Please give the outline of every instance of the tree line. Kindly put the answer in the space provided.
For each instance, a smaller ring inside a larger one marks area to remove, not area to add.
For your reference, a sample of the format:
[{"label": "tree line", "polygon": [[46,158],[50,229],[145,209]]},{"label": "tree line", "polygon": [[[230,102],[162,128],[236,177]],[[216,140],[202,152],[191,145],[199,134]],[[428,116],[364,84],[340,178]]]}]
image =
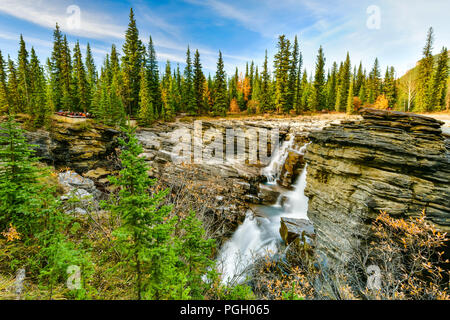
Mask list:
[{"label": "tree line", "polygon": [[[140,39],[133,10],[131,8],[121,56],[114,43],[98,71],[88,42],[84,59],[77,40],[72,53],[66,37],[57,24],[53,34],[53,51],[43,68],[33,47],[30,56],[21,35],[17,62],[8,57],[6,61],[0,52],[0,111],[7,113],[25,113],[30,115],[34,125],[42,126],[53,111],[60,110],[92,113],[98,119],[109,124],[121,124],[127,116],[136,117],[142,125],[148,125],[157,120],[171,120],[178,114],[224,116],[228,113],[246,112],[250,114],[262,113],[299,114],[306,112],[332,111],[353,113],[362,105],[388,109],[402,109],[404,88],[396,77],[394,66],[387,67],[383,78],[378,57],[368,72],[361,63],[352,66],[349,53],[343,62],[333,62],[331,69],[325,70],[326,60],[323,48],[319,48],[314,70],[309,73],[303,65],[303,58],[297,35],[292,42],[284,35],[279,36],[276,53],[273,60],[273,72],[269,68],[267,52],[262,66],[247,63],[244,74],[237,69],[230,77],[225,74],[223,57],[219,50],[216,75],[206,77],[203,71],[199,51],[187,48],[185,69],[181,72],[179,64],[175,67],[167,60],[164,72],[160,72],[153,41],[150,35],[147,46]],[[417,88],[410,111],[425,112],[443,110],[446,105],[448,70],[448,49],[443,48],[436,62],[432,54],[433,32],[430,28],[417,76],[414,80]]]}]

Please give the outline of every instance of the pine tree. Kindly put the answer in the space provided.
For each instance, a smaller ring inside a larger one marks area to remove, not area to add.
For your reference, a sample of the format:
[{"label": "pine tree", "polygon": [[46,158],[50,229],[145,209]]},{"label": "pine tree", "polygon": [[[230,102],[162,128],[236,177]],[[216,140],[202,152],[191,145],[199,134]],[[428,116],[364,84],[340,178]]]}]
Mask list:
[{"label": "pine tree", "polygon": [[74,96],[77,103],[76,109],[79,111],[82,111],[86,113],[90,105],[89,96],[89,85],[88,80],[86,75],[86,71],[83,62],[79,43],[77,40],[74,50],[74,55],[73,59],[74,61],[73,70],[74,74],[73,76],[75,80],[77,90],[74,92]]},{"label": "pine tree", "polygon": [[354,98],[354,84],[352,80],[350,83],[349,93],[347,99],[346,110],[347,114],[353,114],[355,110],[354,109],[354,102],[353,104]]},{"label": "pine tree", "polygon": [[433,111],[441,111],[445,109],[446,103],[447,90],[449,73],[448,60],[448,53],[447,48],[443,47],[441,52],[438,58],[436,69],[433,76],[432,85],[432,97],[431,104]]},{"label": "pine tree", "polygon": [[143,149],[135,135],[133,129],[126,129],[127,141],[120,139],[120,143],[124,148],[121,153],[120,158],[122,169],[117,177],[109,178],[115,186],[119,187],[118,201],[110,206],[111,210],[121,218],[121,225],[114,233],[118,240],[117,241],[124,255],[124,262],[130,265],[134,270],[134,277],[137,299],[147,298],[152,299],[167,299],[172,297],[171,289],[176,282],[176,264],[178,260],[172,238],[175,228],[176,218],[168,218],[171,208],[161,204],[167,194],[167,190],[152,194],[149,189],[156,182],[148,177],[149,168],[144,158],[140,157]]},{"label": "pine tree", "polygon": [[355,93],[359,93],[362,86],[365,80],[364,72],[363,70],[362,63],[361,61],[356,75],[355,82],[354,91]]},{"label": "pine tree", "polygon": [[62,96],[61,103],[64,110],[69,110],[74,111],[74,93],[72,89],[74,85],[74,80],[72,76],[72,62],[69,44],[65,34],[62,42],[61,55],[61,66]]},{"label": "pine tree", "polygon": [[144,68],[141,71],[140,96],[138,117],[139,121],[139,124],[145,126],[150,125],[154,121],[155,117],[153,104],[149,89],[148,78]]},{"label": "pine tree", "polygon": [[20,35],[20,47],[18,55],[18,64],[17,71],[18,87],[17,89],[19,97],[18,106],[18,112],[27,113],[31,113],[30,100],[30,93],[31,81],[30,76],[29,63],[28,59],[29,55],[22,35]]},{"label": "pine tree", "polygon": [[378,58],[376,58],[374,64],[374,65],[369,75],[369,77],[367,87],[367,99],[370,104],[373,104],[381,93],[381,85],[382,85],[379,66]]},{"label": "pine tree", "polygon": [[86,74],[88,85],[89,90],[88,91],[89,100],[89,104],[90,110],[93,105],[93,100],[96,88],[98,75],[97,74],[95,63],[92,54],[91,48],[89,43],[87,43],[86,54],[85,62],[86,70]]},{"label": "pine tree", "polygon": [[393,108],[396,103],[396,97],[395,76],[395,71],[393,67],[389,68],[389,66],[386,70],[385,77],[383,85],[383,92],[385,96],[388,101],[388,106],[389,108]]},{"label": "pine tree", "polygon": [[274,58],[275,78],[275,106],[278,113],[288,113],[292,107],[292,105],[288,105],[288,95],[289,91],[288,82],[290,63],[290,42],[286,38],[284,34],[279,37],[277,48],[278,46],[278,51]]},{"label": "pine tree", "polygon": [[31,145],[27,143],[24,132],[14,120],[11,115],[7,121],[0,124],[0,213],[0,229],[5,230],[8,223],[20,228],[19,232],[29,235],[32,231],[33,218],[37,215],[36,209],[36,194],[39,194],[36,184],[38,177],[38,168],[36,165],[37,160],[34,156],[34,152]]},{"label": "pine tree", "polygon": [[149,40],[148,49],[146,63],[146,67],[147,79],[149,90],[151,97],[151,101],[153,105],[154,110],[159,113],[161,112],[162,104],[160,85],[159,72],[158,63],[152,37],[150,36]]},{"label": "pine tree", "polygon": [[297,94],[298,76],[299,50],[299,46],[297,36],[295,36],[292,51],[292,57],[290,60],[290,66],[288,80],[288,93],[287,104],[293,109],[295,108],[296,92]]},{"label": "pine tree", "polygon": [[346,104],[350,86],[351,72],[351,64],[349,54],[347,51],[347,56],[345,62],[341,66],[339,74],[339,80],[338,91],[339,95],[336,99],[336,103],[335,107],[337,112],[344,112]]},{"label": "pine tree", "polygon": [[213,114],[217,116],[218,115],[225,116],[228,108],[227,93],[226,77],[224,69],[224,65],[222,57],[222,54],[219,50],[219,59],[218,59],[216,75],[215,80],[215,97],[213,109]]},{"label": "pine tree", "polygon": [[9,56],[8,57],[8,87],[9,109],[9,113],[11,114],[15,114],[20,111],[19,107],[20,103],[20,96],[18,90],[19,84],[18,86],[18,81],[17,74],[14,62],[11,60]]},{"label": "pine tree", "polygon": [[325,69],[324,71],[325,63],[325,59],[323,51],[322,46],[320,46],[317,58],[315,74],[314,83],[313,82],[312,102],[311,107],[313,111],[319,111],[326,108],[326,103],[325,80]]},{"label": "pine tree", "polygon": [[139,37],[139,32],[136,25],[133,9],[130,9],[128,28],[125,35],[125,42],[122,49],[123,51],[122,64],[124,95],[124,102],[129,115],[135,115],[138,109],[139,97],[140,87],[139,89],[140,81],[140,73],[141,67],[144,61],[143,54],[143,45]]},{"label": "pine tree", "polygon": [[327,106],[328,110],[330,110],[335,107],[336,101],[336,97],[337,91],[336,93],[337,87],[337,64],[338,63],[334,62],[332,68],[330,76],[328,79],[327,84]]},{"label": "pine tree", "polygon": [[432,107],[433,94],[432,91],[432,86],[433,64],[434,64],[432,52],[433,48],[433,43],[434,39],[433,28],[430,27],[427,36],[426,44],[423,50],[423,57],[419,63],[417,85],[417,90],[415,107],[415,111],[424,112],[431,111]]},{"label": "pine tree", "polygon": [[44,71],[36,54],[34,48],[31,49],[30,67],[30,71],[31,85],[30,92],[31,96],[30,98],[31,114],[33,118],[35,127],[40,127],[47,123],[52,111],[49,107],[47,100],[47,86]]},{"label": "pine tree", "polygon": [[62,56],[63,38],[57,23],[53,35],[54,40],[53,43],[53,48],[49,66],[52,97],[52,104],[59,110],[62,106],[63,93],[62,78]]},{"label": "pine tree", "polygon": [[5,62],[3,58],[2,52],[0,50],[0,113],[8,113],[9,111],[9,105],[8,100],[9,100],[8,96],[7,81],[6,67]]},{"label": "pine tree", "polygon": [[195,97],[193,79],[193,71],[189,45],[186,54],[186,66],[184,72],[184,80],[183,99],[182,103],[183,105],[183,109],[191,115],[196,115],[196,110]]},{"label": "pine tree", "polygon": [[198,50],[197,49],[195,54],[194,61],[194,74],[193,83],[194,93],[194,97],[196,108],[196,114],[204,113],[205,112],[203,96],[204,92],[204,83],[205,79],[204,75],[202,71],[202,66],[200,60],[200,55]]}]

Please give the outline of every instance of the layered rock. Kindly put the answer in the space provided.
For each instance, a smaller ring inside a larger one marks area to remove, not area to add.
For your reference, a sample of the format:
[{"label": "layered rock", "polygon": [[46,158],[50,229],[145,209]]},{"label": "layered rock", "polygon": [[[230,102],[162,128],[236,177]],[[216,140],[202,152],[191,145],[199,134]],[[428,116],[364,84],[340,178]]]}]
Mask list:
[{"label": "layered rock", "polygon": [[363,120],[355,121],[344,121],[339,125],[332,125],[319,132],[313,132],[309,136],[312,143],[308,146],[305,158],[308,164],[306,194],[309,198],[308,216],[313,223],[317,234],[317,246],[329,259],[337,261],[345,261],[353,248],[366,237],[369,223],[381,210],[397,217],[417,216],[425,209],[429,220],[445,231],[450,230],[450,159],[449,142],[443,134],[440,127],[443,123],[433,118],[406,113],[365,109],[362,112]]},{"label": "layered rock", "polygon": [[29,143],[36,145],[36,155],[49,164],[58,167],[68,167],[82,173],[100,167],[111,167],[111,156],[118,145],[116,137],[121,133],[109,127],[88,120],[84,122],[76,123],[67,123],[54,120],[49,130],[39,130],[26,133]]}]

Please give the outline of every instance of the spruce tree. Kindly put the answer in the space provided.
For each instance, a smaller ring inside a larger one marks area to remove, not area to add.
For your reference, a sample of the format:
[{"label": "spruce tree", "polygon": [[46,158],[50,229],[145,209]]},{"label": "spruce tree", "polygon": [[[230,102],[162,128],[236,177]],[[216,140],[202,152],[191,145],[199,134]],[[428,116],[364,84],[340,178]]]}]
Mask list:
[{"label": "spruce tree", "polygon": [[219,50],[219,55],[215,80],[215,97],[213,109],[213,114],[217,116],[218,115],[225,116],[228,109],[227,92],[226,77],[224,69],[224,65],[222,57],[222,54]]},{"label": "spruce tree", "polygon": [[279,37],[277,48],[278,46],[278,51],[274,57],[275,79],[275,106],[278,113],[288,113],[292,107],[292,105],[288,105],[288,99],[289,87],[288,83],[290,63],[290,43],[284,34]]},{"label": "spruce tree", "polygon": [[52,97],[52,104],[59,110],[62,106],[63,93],[62,70],[62,54],[63,40],[61,32],[58,24],[56,24],[56,27],[53,33],[53,47],[52,54],[50,60],[50,78]]},{"label": "spruce tree", "polygon": [[432,107],[433,94],[432,90],[432,86],[433,66],[434,62],[432,53],[433,47],[434,36],[433,32],[433,28],[429,28],[427,36],[426,44],[423,50],[423,58],[419,62],[418,72],[417,87],[417,91],[415,105],[415,111],[424,112],[431,111]]},{"label": "spruce tree", "polygon": [[354,109],[353,101],[354,99],[354,84],[352,80],[350,83],[349,93],[347,98],[346,109],[347,114],[353,114],[355,110]]},{"label": "spruce tree", "polygon": [[376,100],[381,93],[381,85],[382,85],[380,72],[378,58],[376,58],[372,69],[369,75],[369,77],[367,87],[367,98],[369,103],[371,104],[375,103]]},{"label": "spruce tree", "polygon": [[194,91],[192,62],[191,58],[190,49],[188,45],[186,56],[186,66],[184,72],[184,79],[183,98],[182,102],[183,106],[183,110],[187,111],[191,115],[195,115],[196,113],[195,95]]},{"label": "spruce tree", "polygon": [[441,111],[445,109],[446,105],[446,101],[448,81],[449,74],[448,63],[448,52],[447,48],[443,47],[438,59],[432,82],[432,97],[431,104],[433,111]]},{"label": "spruce tree", "polygon": [[1,50],[0,52],[0,113],[7,113],[9,109],[8,96],[7,81],[6,66]]},{"label": "spruce tree", "polygon": [[311,105],[312,111],[320,111],[326,108],[326,103],[325,80],[325,69],[324,71],[325,63],[325,59],[323,51],[322,46],[320,46],[318,53],[316,64],[315,76],[313,86],[312,99],[312,103]]},{"label": "spruce tree", "polygon": [[158,63],[156,53],[153,42],[152,38],[150,35],[147,54],[146,65],[147,81],[151,97],[151,101],[153,105],[154,110],[159,113],[161,112],[162,104],[160,85],[159,72]]},{"label": "spruce tree", "polygon": [[139,108],[138,116],[139,124],[145,126],[150,125],[154,121],[155,117],[153,104],[152,99],[150,93],[147,75],[144,68],[141,71],[140,95]]},{"label": "spruce tree", "polygon": [[290,64],[288,80],[288,93],[287,104],[291,106],[294,110],[295,106],[296,94],[298,90],[297,88],[298,82],[298,75],[299,69],[298,71],[299,55],[299,46],[297,36],[295,36],[292,51],[292,57],[290,60]]},{"label": "spruce tree", "polygon": [[30,68],[30,75],[32,85],[30,89],[31,97],[30,99],[31,113],[33,117],[35,127],[40,127],[47,123],[52,111],[53,110],[49,108],[49,104],[47,102],[47,86],[44,71],[36,54],[34,48],[31,49]]},{"label": "spruce tree", "polygon": [[194,97],[196,108],[195,113],[198,114],[203,113],[205,112],[203,96],[204,94],[204,83],[205,79],[204,75],[202,71],[202,66],[200,60],[200,55],[198,50],[196,50],[194,60],[194,75],[193,79]]},{"label": "spruce tree", "polygon": [[14,62],[11,60],[9,56],[8,57],[8,96],[9,110],[9,114],[15,114],[21,110],[19,109],[20,103],[20,95],[18,91],[18,86],[19,88],[17,74]]},{"label": "spruce tree", "polygon": [[74,93],[75,100],[77,104],[75,108],[79,111],[87,112],[90,106],[89,95],[89,85],[88,80],[86,75],[86,71],[83,62],[79,42],[77,41],[75,45],[74,51],[74,55],[73,60],[74,60],[73,71],[73,76],[75,80],[77,90]]},{"label": "spruce tree", "polygon": [[18,106],[18,112],[27,113],[31,113],[30,98],[30,92],[31,82],[29,66],[29,60],[28,62],[29,55],[22,35],[20,35],[20,46],[18,56],[17,77],[18,83],[18,87],[17,89],[19,97]]},{"label": "spruce tree", "polygon": [[126,109],[129,115],[135,115],[138,109],[140,87],[140,73],[141,67],[144,61],[143,56],[143,46],[141,41],[139,38],[139,33],[136,24],[132,7],[130,10],[128,28],[125,34],[125,42],[123,45],[122,67],[124,91],[124,102],[126,106]]},{"label": "spruce tree", "polygon": [[334,62],[332,68],[330,76],[328,79],[327,84],[327,106],[328,110],[332,110],[334,107],[336,103],[336,99],[337,81],[337,64],[338,63]]},{"label": "spruce tree", "polygon": [[129,128],[126,131],[126,141],[120,138],[120,142],[123,147],[120,157],[122,169],[117,177],[110,178],[113,184],[119,188],[118,201],[110,206],[111,210],[121,218],[121,225],[114,233],[120,248],[124,255],[124,260],[134,271],[134,281],[137,299],[165,299],[172,298],[172,288],[179,279],[176,278],[176,265],[177,261],[176,250],[172,240],[172,234],[174,233],[176,220],[169,217],[171,208],[161,204],[167,194],[167,190],[151,194],[150,187],[156,182],[148,177],[149,168],[144,158],[140,157],[143,149],[135,135],[133,129]]},{"label": "spruce tree", "polygon": [[89,43],[87,43],[86,53],[85,64],[86,70],[86,74],[88,85],[89,90],[88,91],[89,100],[90,104],[89,103],[90,109],[93,105],[93,101],[97,83],[97,79],[98,77],[94,60],[92,54],[91,48]]},{"label": "spruce tree", "polygon": [[61,53],[61,79],[62,93],[61,104],[64,110],[69,110],[74,111],[74,93],[72,89],[75,82],[72,76],[72,62],[70,49],[66,35],[65,34],[62,42]]}]

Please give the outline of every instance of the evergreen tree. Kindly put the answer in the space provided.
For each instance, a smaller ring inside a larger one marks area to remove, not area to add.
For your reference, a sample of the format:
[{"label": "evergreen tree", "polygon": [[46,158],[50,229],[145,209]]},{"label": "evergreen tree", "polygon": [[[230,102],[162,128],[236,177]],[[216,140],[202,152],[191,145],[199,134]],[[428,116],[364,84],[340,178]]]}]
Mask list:
[{"label": "evergreen tree", "polygon": [[140,95],[138,119],[139,119],[139,124],[145,126],[150,125],[154,121],[155,117],[153,104],[149,89],[148,78],[144,68],[142,68],[141,72]]},{"label": "evergreen tree", "polygon": [[339,80],[338,91],[337,91],[339,95],[336,99],[336,103],[335,107],[337,112],[344,112],[348,96],[350,86],[351,72],[351,64],[349,54],[347,51],[347,56],[345,62],[341,66],[339,73]]},{"label": "evergreen tree", "polygon": [[139,32],[136,25],[133,9],[130,9],[128,28],[125,35],[125,42],[122,49],[123,51],[122,64],[124,95],[124,102],[126,106],[126,109],[129,115],[135,115],[138,109],[139,97],[140,87],[139,89],[140,81],[140,73],[141,67],[144,61],[143,54],[143,46],[141,41],[139,38]]},{"label": "evergreen tree", "polygon": [[34,120],[34,126],[40,127],[47,123],[52,111],[53,110],[49,108],[49,104],[47,102],[47,87],[44,71],[33,47],[31,50],[30,69],[31,86],[30,91],[31,96],[30,98],[31,114]]},{"label": "evergreen tree", "polygon": [[346,110],[347,114],[353,114],[355,110],[354,111],[354,106],[353,102],[354,98],[354,83],[352,80],[350,83],[349,93],[347,99]]},{"label": "evergreen tree", "polygon": [[376,58],[371,73],[370,71],[367,87],[367,98],[369,103],[371,104],[375,103],[376,100],[381,93],[381,85],[382,85],[379,66],[378,58]]},{"label": "evergreen tree", "polygon": [[20,35],[20,47],[18,55],[18,62],[17,73],[18,87],[17,89],[19,97],[18,105],[17,107],[19,112],[26,113],[31,113],[30,100],[30,93],[31,81],[30,76],[29,63],[28,59],[29,55],[22,35]]},{"label": "evergreen tree", "polygon": [[298,75],[299,69],[298,71],[299,55],[299,48],[297,36],[295,36],[294,42],[292,50],[292,57],[290,60],[290,66],[288,80],[288,98],[287,104],[292,107],[290,108],[295,108],[296,94],[298,90],[297,88],[298,82]]},{"label": "evergreen tree", "polygon": [[359,65],[355,80],[354,92],[358,94],[360,91],[361,87],[363,84],[365,80],[364,71],[363,72],[362,62],[360,62],[360,65]]},{"label": "evergreen tree", "polygon": [[431,106],[433,107],[433,111],[441,111],[445,109],[446,105],[446,101],[448,81],[449,74],[448,63],[448,52],[447,48],[443,47],[438,59],[432,82],[432,95]]},{"label": "evergreen tree", "polygon": [[275,106],[278,113],[288,113],[292,107],[292,105],[288,105],[288,99],[289,87],[288,83],[290,63],[290,43],[288,39],[287,40],[284,34],[279,37],[277,48],[278,46],[278,51],[274,58],[275,78]]},{"label": "evergreen tree", "polygon": [[150,36],[147,55],[146,64],[147,81],[153,107],[156,112],[161,113],[162,103],[160,86],[159,71],[158,63],[156,53],[153,42],[152,37]]},{"label": "evergreen tree", "polygon": [[[143,149],[131,128],[126,130],[127,140],[119,139],[124,148],[121,153],[120,158],[122,169],[117,177],[111,177],[112,183],[120,189],[117,202],[111,205],[111,210],[121,218],[121,225],[114,233],[117,237],[119,246],[125,256],[124,261],[133,268],[135,275],[134,279],[137,299],[147,298],[152,299],[164,299],[173,298],[173,289],[178,280],[176,276],[176,266],[177,260],[176,251],[171,237],[175,229],[176,218],[168,218],[171,208],[161,204],[167,194],[167,190],[152,194],[149,188],[156,182],[148,177],[148,167],[144,158],[140,157]],[[185,298],[182,293],[180,298]]]},{"label": "evergreen tree", "polygon": [[8,97],[7,80],[6,67],[5,62],[3,58],[2,52],[0,50],[0,113],[4,113],[3,112],[7,113],[9,109]]},{"label": "evergreen tree", "polygon": [[196,108],[196,114],[204,113],[205,110],[203,102],[204,102],[203,96],[204,94],[204,83],[205,79],[204,75],[202,71],[202,66],[200,60],[200,55],[197,49],[195,54],[194,61],[194,74],[193,83],[194,93],[194,97]]},{"label": "evergreen tree", "polygon": [[86,75],[86,71],[83,62],[79,43],[77,40],[74,50],[74,58],[73,56],[74,63],[73,70],[74,74],[73,76],[75,80],[77,90],[74,93],[75,100],[77,104],[75,108],[79,111],[82,111],[86,113],[90,106],[89,95],[89,85],[88,80]]},{"label": "evergreen tree", "polygon": [[311,107],[313,111],[319,111],[326,108],[326,103],[325,80],[325,69],[324,71],[325,63],[325,59],[323,51],[322,46],[320,46],[317,58],[315,74],[314,83],[313,82],[312,102]]},{"label": "evergreen tree", "polygon": [[337,64],[338,63],[334,62],[332,68],[330,76],[328,79],[327,84],[327,108],[330,110],[335,107],[336,101],[337,79]]},{"label": "evergreen tree", "polygon": [[388,101],[388,107],[393,108],[396,102],[396,96],[395,75],[395,71],[393,67],[389,68],[389,66],[386,70],[385,77],[383,85],[383,92],[385,96]]},{"label": "evergreen tree", "polygon": [[74,85],[74,81],[72,75],[72,62],[69,44],[65,34],[62,42],[61,53],[61,68],[62,94],[61,103],[64,110],[69,110],[74,111],[74,98],[72,89]]},{"label": "evergreen tree", "polygon": [[19,232],[28,235],[33,232],[36,221],[32,221],[37,215],[37,207],[36,194],[40,194],[36,185],[38,177],[38,168],[36,164],[37,160],[34,156],[32,146],[27,143],[24,132],[14,120],[11,115],[7,121],[0,124],[0,213],[0,229],[5,230],[9,222],[19,228]]},{"label": "evergreen tree", "polygon": [[91,48],[89,43],[87,43],[86,54],[85,62],[86,70],[86,74],[88,85],[88,95],[90,104],[88,105],[91,107],[93,103],[93,100],[96,87],[97,83],[97,79],[98,77],[94,60],[92,54]]},{"label": "evergreen tree", "polygon": [[53,48],[49,66],[52,97],[52,104],[59,110],[62,106],[63,91],[62,72],[62,56],[63,38],[57,23],[53,35],[54,40],[53,43]]},{"label": "evergreen tree", "polygon": [[433,66],[434,62],[432,53],[433,47],[434,36],[433,32],[433,28],[430,27],[427,36],[426,44],[423,50],[423,56],[422,60],[420,60],[418,69],[417,90],[415,107],[415,111],[424,112],[431,111],[432,107],[433,94],[432,90],[432,86]]},{"label": "evergreen tree", "polygon": [[195,97],[193,79],[193,71],[189,45],[186,54],[186,66],[184,72],[184,80],[183,99],[182,103],[183,105],[183,109],[191,115],[196,115],[196,110]]},{"label": "evergreen tree", "polygon": [[222,57],[222,54],[219,50],[219,59],[218,59],[216,75],[215,80],[215,97],[213,109],[213,114],[217,116],[218,115],[225,116],[228,108],[227,93],[226,77],[224,69],[224,65]]},{"label": "evergreen tree", "polygon": [[8,88],[9,108],[9,112],[10,114],[14,114],[21,111],[19,109],[20,101],[20,96],[18,90],[19,84],[18,86],[18,81],[17,74],[14,62],[11,60],[9,56],[8,57]]}]

